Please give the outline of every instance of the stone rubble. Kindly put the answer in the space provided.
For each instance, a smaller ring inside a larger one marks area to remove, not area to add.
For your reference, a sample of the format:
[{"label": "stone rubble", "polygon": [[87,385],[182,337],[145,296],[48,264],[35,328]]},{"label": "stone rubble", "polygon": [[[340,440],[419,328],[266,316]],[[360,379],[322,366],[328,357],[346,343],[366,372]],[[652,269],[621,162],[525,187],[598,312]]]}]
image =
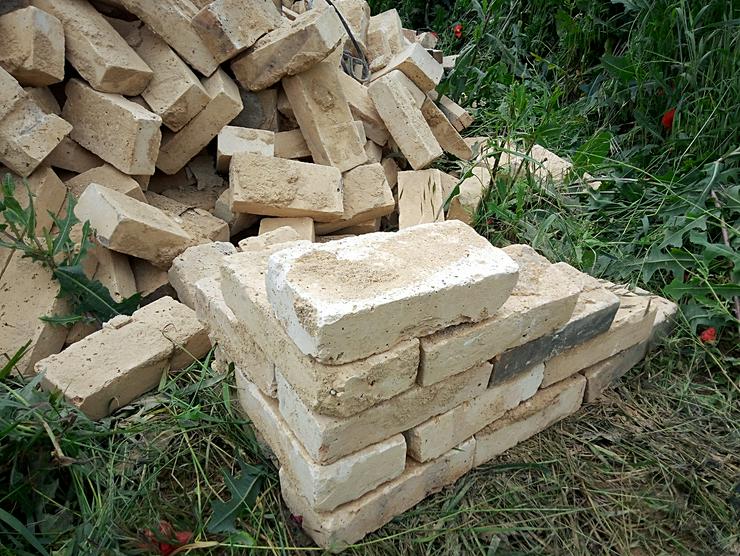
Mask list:
[{"label": "stone rubble", "polygon": [[[0,56],[0,173],[27,180],[37,212],[36,234],[42,238],[75,200],[74,214],[94,230],[83,271],[106,287],[116,302],[140,293],[142,306],[131,315],[64,328],[38,318],[69,313],[69,307],[49,269],[7,248],[0,248],[0,357],[9,358],[31,340],[14,371],[26,377],[43,372],[42,388],[60,394],[91,419],[107,418],[159,385],[166,376],[213,352],[213,369],[226,375],[236,389],[232,399],[277,458],[283,501],[317,545],[337,553],[467,473],[591,403],[670,333],[677,307],[666,299],[594,279],[563,263],[551,263],[526,244],[496,248],[470,228],[493,177],[493,138],[462,138],[475,115],[435,90],[457,58],[439,52],[435,34],[405,29],[395,8],[373,16],[365,0],[334,0],[358,43],[360,53],[330,3],[253,0],[114,0],[116,17],[103,16],[89,0],[27,0],[0,11],[0,30],[6,45]],[[569,163],[536,145],[530,170],[536,178],[562,182],[570,172]],[[523,164],[513,147],[500,155],[500,168],[506,171]],[[367,58],[370,74],[341,62],[344,52]],[[445,152],[454,163],[438,165]],[[21,206],[29,202],[17,186]]]}]

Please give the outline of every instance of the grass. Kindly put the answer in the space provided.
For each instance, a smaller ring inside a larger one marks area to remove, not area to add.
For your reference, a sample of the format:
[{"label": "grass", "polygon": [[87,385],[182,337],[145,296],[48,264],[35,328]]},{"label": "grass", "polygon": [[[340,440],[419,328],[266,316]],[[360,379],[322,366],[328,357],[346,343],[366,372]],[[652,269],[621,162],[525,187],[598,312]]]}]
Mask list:
[{"label": "grass", "polygon": [[[477,215],[477,228],[498,245],[525,240],[553,260],[565,260],[590,273],[660,292],[682,303],[677,332],[665,345],[617,383],[607,396],[431,497],[348,551],[359,555],[430,554],[740,554],[740,452],[737,320],[733,313],[732,287],[738,283],[740,101],[739,8],[732,2],[536,0],[425,2],[405,0],[386,4],[398,8],[409,25],[439,31],[445,50],[464,53],[457,70],[444,85],[448,94],[475,109],[476,125],[468,134],[490,136],[501,145],[511,140],[524,153],[535,141],[575,160],[577,170],[606,178],[599,193],[585,192],[579,184],[538,183],[527,175],[498,174]],[[167,520],[176,530],[191,531],[198,554],[260,554],[317,553],[281,502],[276,468],[261,450],[247,422],[234,408],[232,375],[212,370],[208,360],[162,382],[157,392],[98,424],[89,421],[59,400],[40,394],[33,386],[7,376],[0,383],[0,554],[146,554],[144,532]],[[718,329],[718,341],[703,344],[697,335],[709,326]],[[670,131],[659,124],[663,113],[675,105],[676,118]],[[455,38],[450,27],[461,22],[464,38]],[[731,245],[724,248],[723,227]],[[445,167],[467,169],[451,161]],[[373,2],[375,14],[384,2]]]}]

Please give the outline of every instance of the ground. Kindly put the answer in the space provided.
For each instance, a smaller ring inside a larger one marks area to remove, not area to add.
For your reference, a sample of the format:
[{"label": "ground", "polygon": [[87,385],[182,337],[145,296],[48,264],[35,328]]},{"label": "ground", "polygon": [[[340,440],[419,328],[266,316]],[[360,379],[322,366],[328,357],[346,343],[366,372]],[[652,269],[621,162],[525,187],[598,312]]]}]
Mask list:
[{"label": "ground", "polygon": [[[372,2],[374,11],[397,5],[408,26],[436,30],[447,53],[463,53],[458,69],[444,85],[446,93],[474,110],[477,124],[466,134],[491,136],[502,147],[512,140],[521,153],[537,142],[574,160],[576,168],[605,178],[600,192],[587,192],[577,180],[564,185],[540,184],[527,175],[500,174],[479,211],[476,227],[498,245],[519,241],[530,243],[552,260],[564,260],[592,274],[649,289],[681,302],[675,335],[617,383],[604,397],[418,505],[348,552],[359,554],[740,554],[740,472],[738,325],[733,296],[739,294],[740,146],[740,5],[722,1],[516,1]],[[9,376],[0,381],[0,473],[0,553],[111,554],[151,553],[145,533],[166,520],[177,531],[191,532],[200,554],[317,552],[281,503],[276,469],[258,445],[248,423],[233,409],[233,376],[212,371],[209,359],[162,383],[158,391],[109,419],[93,424],[64,404]],[[442,166],[466,172],[466,166],[451,161]]]}]

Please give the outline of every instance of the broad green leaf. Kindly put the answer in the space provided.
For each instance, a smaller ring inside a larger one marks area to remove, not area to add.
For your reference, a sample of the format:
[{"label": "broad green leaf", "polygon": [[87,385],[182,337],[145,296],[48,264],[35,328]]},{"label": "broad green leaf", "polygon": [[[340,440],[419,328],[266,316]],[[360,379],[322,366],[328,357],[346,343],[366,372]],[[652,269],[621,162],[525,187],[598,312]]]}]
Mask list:
[{"label": "broad green leaf", "polygon": [[239,533],[235,521],[244,509],[251,509],[261,491],[264,473],[260,468],[241,462],[241,474],[237,477],[231,475],[227,472],[223,472],[226,485],[231,496],[227,502],[215,501],[211,503],[213,512],[207,527],[209,533]]}]

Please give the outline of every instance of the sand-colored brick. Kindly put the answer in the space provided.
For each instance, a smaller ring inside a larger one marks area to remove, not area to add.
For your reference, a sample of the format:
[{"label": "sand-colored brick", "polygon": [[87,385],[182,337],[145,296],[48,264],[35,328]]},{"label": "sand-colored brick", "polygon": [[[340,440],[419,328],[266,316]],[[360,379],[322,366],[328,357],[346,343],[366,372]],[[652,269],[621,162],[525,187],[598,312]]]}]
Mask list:
[{"label": "sand-colored brick", "polygon": [[81,146],[66,135],[61,141],[47,156],[44,160],[44,164],[56,168],[76,173],[83,173],[94,168],[104,165],[105,161]]},{"label": "sand-colored brick", "polygon": [[261,251],[271,246],[283,243],[304,240],[293,227],[286,226],[282,226],[273,230],[265,232],[260,235],[244,238],[237,243],[241,251]]},{"label": "sand-colored brick", "polygon": [[204,76],[210,76],[218,68],[219,62],[213,55],[199,35],[191,25],[191,21],[198,12],[200,8],[190,0],[159,0],[155,2],[148,0],[118,0],[124,8],[135,15],[142,21],[155,33],[162,38],[192,67]]},{"label": "sand-colored brick", "polygon": [[318,545],[332,552],[338,552],[362,539],[367,534],[380,528],[397,516],[410,509],[428,496],[453,483],[471,469],[476,449],[475,439],[469,440],[437,459],[424,464],[408,461],[404,473],[396,479],[381,486],[357,500],[346,504],[331,512],[316,512],[292,483],[288,474],[281,470],[280,477],[282,496],[292,514],[302,516],[302,528]]},{"label": "sand-colored brick", "polygon": [[239,83],[246,89],[257,91],[270,87],[285,77],[298,74],[309,69],[317,63],[325,59],[346,37],[346,32],[335,10],[329,7],[312,10],[301,15],[288,25],[280,27],[261,38],[251,50],[233,61],[231,67]]},{"label": "sand-colored brick", "polygon": [[340,221],[326,223],[320,223],[316,225],[316,232],[321,235],[330,233],[390,214],[395,209],[395,203],[392,192],[387,182],[383,167],[378,163],[358,167],[348,172],[343,175],[343,202],[344,212]]},{"label": "sand-colored brick", "polygon": [[415,383],[419,355],[418,340],[414,339],[400,343],[384,353],[343,365],[324,365],[301,353],[275,318],[267,298],[264,276],[270,254],[290,246],[286,244],[275,244],[260,251],[254,250],[235,255],[222,268],[222,289],[224,297],[238,319],[247,326],[258,345],[277,366],[306,406],[312,411],[338,417],[344,417],[355,414],[405,391]]},{"label": "sand-colored brick", "polygon": [[232,212],[231,205],[230,189],[226,189],[218,198],[213,211],[213,215],[226,222],[229,228],[230,235],[233,236],[249,228],[259,221],[259,216],[255,215]]},{"label": "sand-colored brick", "polygon": [[492,317],[481,322],[450,327],[420,339],[422,352],[418,382],[422,385],[431,384],[457,372],[461,372],[480,362],[489,360],[511,348],[525,344],[561,328],[572,316],[583,287],[583,281],[581,277],[562,270],[561,265],[554,265],[525,244],[505,247],[504,251],[519,265],[519,278],[509,297]]},{"label": "sand-colored brick", "polygon": [[463,403],[452,409],[404,432],[407,442],[409,456],[420,462],[430,461],[442,455],[504,415],[508,411],[516,407],[536,394],[542,381],[545,365],[539,364],[528,371],[517,376],[506,382],[486,390],[476,397]]},{"label": "sand-colored brick", "polygon": [[[132,317],[118,317],[109,322],[99,331],[72,345],[59,354],[50,356],[37,363],[36,371],[45,373],[42,385],[45,390],[61,392],[65,398],[92,419],[101,419],[156,386],[165,372],[181,368],[206,353],[210,346],[203,325],[196,319],[193,311],[169,298],[163,298],[134,313]],[[136,349],[122,349],[122,346],[135,346]]]},{"label": "sand-colored brick", "polygon": [[587,381],[584,397],[584,403],[590,403],[598,399],[604,390],[611,384],[626,373],[641,361],[646,354],[648,346],[646,342],[642,342],[626,349],[582,371]]},{"label": "sand-colored brick", "polygon": [[543,382],[543,388],[566,378],[571,375],[613,356],[635,345],[644,343],[650,338],[657,310],[651,306],[651,296],[632,295],[620,295],[620,305],[609,330],[582,344],[574,346],[545,362],[545,376]]},{"label": "sand-colored brick", "polygon": [[132,96],[140,94],[152,78],[153,72],[100,13],[86,0],[33,0],[32,4],[55,17],[62,23],[64,30],[66,58],[84,80],[97,90],[102,92],[123,94]]},{"label": "sand-colored brick", "polygon": [[280,372],[276,370],[281,414],[313,460],[322,463],[330,463],[349,454],[400,432],[411,429],[436,415],[443,413],[485,392],[492,365],[485,363],[429,387],[415,386],[392,398],[369,408],[362,412],[345,418],[339,418],[313,413],[306,407]]},{"label": "sand-colored brick", "polygon": [[54,280],[50,271],[30,259],[22,257],[20,253],[14,252],[0,278],[0,358],[5,362],[30,341],[27,351],[14,367],[22,374],[28,376],[33,375],[34,363],[61,350],[67,335],[67,328],[40,321],[39,317],[45,315],[52,316],[69,314],[70,309],[66,301],[57,297],[59,293],[59,284]]},{"label": "sand-colored brick", "polygon": [[71,130],[71,126],[65,121],[54,114],[48,114],[29,96],[12,76],[0,66],[0,162],[22,177],[29,176],[60,143]]},{"label": "sand-colored brick", "polygon": [[152,111],[160,116],[164,125],[172,131],[178,131],[209,103],[209,96],[197,77],[185,62],[170,48],[168,44],[147,27],[139,26],[125,36],[127,42],[148,65],[153,70],[153,77],[141,94]]},{"label": "sand-colored brick", "polygon": [[227,257],[237,252],[236,248],[231,243],[223,242],[214,242],[191,247],[186,250],[175,258],[168,272],[170,282],[177,292],[179,300],[189,307],[195,309],[195,284],[199,281],[210,276],[218,276],[220,272],[220,267]]},{"label": "sand-colored brick", "polygon": [[79,198],[86,188],[92,183],[96,183],[104,186],[129,196],[142,202],[146,202],[146,198],[139,184],[130,176],[125,174],[109,164],[105,164],[98,167],[91,169],[76,176],[66,181],[65,184],[68,190],[75,198]]},{"label": "sand-colored brick", "polygon": [[350,109],[339,80],[340,69],[336,55],[338,51],[303,73],[283,79],[282,83],[315,163],[337,167],[342,173],[366,162],[367,158],[364,149],[365,138],[358,135]]},{"label": "sand-colored brick", "polygon": [[574,413],[581,407],[586,380],[582,375],[576,375],[557,384],[541,390],[531,398],[509,412],[475,435],[476,447],[474,466],[480,466],[566,417]]},{"label": "sand-colored brick", "polygon": [[153,174],[162,136],[160,129],[162,121],[160,117],[120,95],[98,92],[77,79],[72,79],[66,85],[67,100],[63,110],[63,116],[73,127],[70,137],[79,144],[126,174],[138,174],[149,175]]},{"label": "sand-colored brick", "polygon": [[400,71],[395,70],[371,83],[369,87],[369,94],[376,108],[392,137],[415,171],[425,168],[442,155],[443,151],[424,117],[406,83],[407,79]]},{"label": "sand-colored brick", "polygon": [[582,280],[583,288],[571,317],[561,328],[551,333],[504,352],[495,358],[492,384],[504,381],[518,373],[547,360],[575,345],[579,345],[608,330],[620,305],[619,297],[604,287],[603,283],[563,263],[553,265],[569,276],[568,280]]},{"label": "sand-colored brick", "polygon": [[490,172],[486,166],[476,166],[471,171],[472,175],[462,181],[459,187],[459,193],[451,199],[446,218],[448,220],[456,219],[471,225],[473,221],[476,211],[485,192],[490,185],[492,177]]},{"label": "sand-colored brick", "polygon": [[129,261],[129,257],[123,254],[112,251],[102,246],[96,244],[89,251],[89,256],[94,257],[97,262],[97,269],[95,272],[94,279],[101,282],[108,290],[114,300],[119,302],[137,293],[136,281]]},{"label": "sand-colored brick", "polygon": [[382,60],[379,64],[386,65],[391,57],[400,52],[407,46],[408,42],[403,35],[403,26],[399,15],[396,9],[391,9],[371,17],[368,25],[367,46],[367,57],[369,61]]},{"label": "sand-colored brick", "polygon": [[230,236],[228,224],[205,210],[188,206],[168,197],[147,191],[146,196],[148,202],[151,206],[161,210],[183,229],[192,239],[191,245],[207,244],[213,242],[221,242],[228,241]]},{"label": "sand-colored brick", "polygon": [[276,134],[272,131],[239,127],[237,126],[226,126],[218,133],[217,146],[217,160],[216,167],[218,171],[228,173],[230,163],[233,155],[237,153],[249,153],[260,154],[266,156],[275,156],[275,152]]},{"label": "sand-colored brick", "polygon": [[470,160],[473,155],[471,148],[463,139],[455,128],[444,114],[432,100],[427,97],[424,101],[422,107],[422,112],[434,135],[443,150],[463,160]]},{"label": "sand-colored brick", "polygon": [[282,26],[284,22],[274,3],[269,0],[214,0],[202,8],[192,19],[191,24],[206,45],[219,63],[229,60],[253,45],[262,35]]},{"label": "sand-colored brick", "polygon": [[100,242],[110,249],[147,260],[158,266],[167,267],[175,257],[191,245],[193,238],[168,215],[156,208],[118,192],[92,183],[81,196],[75,208],[75,214],[82,221],[89,220]]},{"label": "sand-colored brick", "polygon": [[418,225],[445,221],[444,206],[448,193],[452,191],[457,182],[456,178],[437,169],[406,171],[398,172],[398,197],[399,229],[407,228]]},{"label": "sand-colored brick", "polygon": [[304,217],[299,217],[295,218],[264,218],[260,221],[259,234],[261,236],[287,226],[296,232],[296,240],[315,241],[316,234],[314,221],[310,218]]},{"label": "sand-colored brick", "polygon": [[[425,335],[456,324],[483,320],[493,315],[509,296],[517,280],[518,266],[502,251],[492,246],[465,224],[454,222],[423,225],[395,233],[373,234],[322,245],[308,244],[293,247],[270,257],[266,280],[268,296],[278,318],[301,350],[322,362],[334,364],[351,361],[385,351],[402,340]],[[394,268],[393,281],[387,275],[387,268]]]},{"label": "sand-colored brick", "polygon": [[329,465],[320,465],[314,462],[280,415],[277,401],[266,396],[237,370],[236,376],[240,405],[249,417],[252,424],[268,443],[298,491],[309,502],[310,506],[318,511],[330,511],[371,491],[380,485],[400,476],[406,465],[406,444],[402,435],[397,435],[356,452]]},{"label": "sand-colored brick", "polygon": [[294,129],[294,130],[279,132],[275,134],[275,149],[274,156],[289,159],[296,159],[311,158],[311,152],[300,129]]},{"label": "sand-colored brick", "polygon": [[0,52],[0,64],[23,85],[28,86],[41,87],[64,80],[65,49],[64,32],[62,24],[56,17],[33,6],[25,8],[0,16],[0,35],[3,39],[3,48]]},{"label": "sand-colored brick", "polygon": [[362,84],[344,72],[339,72],[339,81],[348,103],[353,117],[363,122],[367,138],[382,146],[387,143],[389,136],[388,131],[373,102],[370,98],[367,87]]},{"label": "sand-colored brick", "polygon": [[408,45],[400,52],[393,57],[383,69],[373,74],[372,79],[375,80],[392,71],[398,70],[405,74],[424,93],[434,89],[440,82],[444,71],[442,65],[435,60],[427,51],[424,47],[417,43],[413,43]]},{"label": "sand-colored brick", "polygon": [[341,218],[343,214],[342,185],[341,174],[337,168],[248,153],[241,153],[233,156],[230,168],[230,184],[232,211],[270,216],[287,217],[309,217],[321,222],[333,221]]},{"label": "sand-colored brick", "polygon": [[245,324],[238,319],[226,304],[220,289],[220,281],[218,277],[211,276],[200,280],[195,285],[195,308],[197,316],[208,326],[209,334],[213,341],[218,343],[222,358],[227,362],[232,363],[246,379],[253,383],[266,395],[273,398],[277,398],[277,385],[275,373],[275,366],[252,338],[251,332]]},{"label": "sand-colored brick", "polygon": [[165,132],[156,162],[157,168],[168,174],[173,174],[179,171],[192,159],[205,148],[212,139],[217,136],[221,129],[234,119],[241,111],[243,106],[237,85],[224,71],[220,69],[203,81],[203,85],[210,98],[207,105],[177,133]]}]

